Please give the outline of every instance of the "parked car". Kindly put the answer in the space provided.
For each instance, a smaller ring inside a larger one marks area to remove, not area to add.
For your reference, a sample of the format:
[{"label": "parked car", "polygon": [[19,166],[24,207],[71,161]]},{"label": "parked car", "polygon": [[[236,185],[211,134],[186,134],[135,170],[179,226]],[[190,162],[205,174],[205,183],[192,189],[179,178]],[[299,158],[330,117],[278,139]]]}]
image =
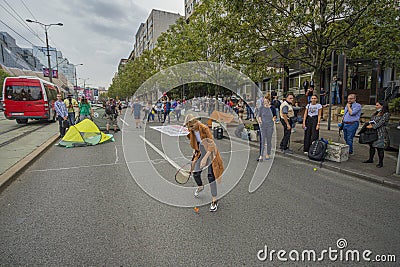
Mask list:
[{"label": "parked car", "polygon": [[388,127],[387,125],[388,137],[389,137],[388,140],[387,144],[385,144],[385,148],[392,148],[399,149],[400,143],[400,128],[398,123],[389,123]]},{"label": "parked car", "polygon": [[0,100],[0,110],[3,111],[4,111],[3,102],[3,97],[1,97]]}]

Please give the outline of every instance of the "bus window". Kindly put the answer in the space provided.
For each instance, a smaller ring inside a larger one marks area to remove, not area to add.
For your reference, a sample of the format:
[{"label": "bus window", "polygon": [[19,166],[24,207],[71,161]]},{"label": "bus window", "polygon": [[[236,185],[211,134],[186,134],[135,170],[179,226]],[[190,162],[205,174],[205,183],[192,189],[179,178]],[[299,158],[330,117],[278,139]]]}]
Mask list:
[{"label": "bus window", "polygon": [[37,86],[22,86],[14,85],[12,86],[7,86],[6,89],[6,95],[8,100],[21,101],[34,101],[42,99],[41,87]]},{"label": "bus window", "polygon": [[50,85],[44,84],[45,89],[47,97],[47,99],[49,102],[56,101],[57,99],[57,90],[55,88],[48,86]]}]

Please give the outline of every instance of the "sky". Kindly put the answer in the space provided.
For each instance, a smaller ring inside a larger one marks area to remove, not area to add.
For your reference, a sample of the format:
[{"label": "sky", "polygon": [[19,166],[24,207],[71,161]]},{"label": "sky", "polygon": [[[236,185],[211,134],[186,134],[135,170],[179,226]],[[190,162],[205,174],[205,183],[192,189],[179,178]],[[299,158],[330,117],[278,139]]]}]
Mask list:
[{"label": "sky", "polygon": [[[127,58],[134,47],[134,37],[139,27],[140,23],[146,20],[152,9],[158,9],[184,15],[184,0],[62,0],[0,0],[0,19],[20,35],[18,35],[0,21],[0,31],[8,32],[16,40],[18,47],[31,48],[33,44],[37,46],[46,46],[44,28],[37,24],[24,22],[27,18],[47,24],[62,22],[65,26],[51,26],[48,32],[50,47],[56,47],[71,64],[84,64],[77,67],[78,85],[83,84],[83,79],[87,79],[86,86],[97,87],[101,86],[107,88],[111,83],[121,58]],[[34,33],[29,31],[28,26],[32,29]]]}]

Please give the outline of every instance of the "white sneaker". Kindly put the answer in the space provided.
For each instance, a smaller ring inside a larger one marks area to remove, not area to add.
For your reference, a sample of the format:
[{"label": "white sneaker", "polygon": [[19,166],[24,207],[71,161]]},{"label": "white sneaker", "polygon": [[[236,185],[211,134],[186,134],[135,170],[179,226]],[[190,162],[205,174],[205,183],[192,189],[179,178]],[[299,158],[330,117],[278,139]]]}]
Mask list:
[{"label": "white sneaker", "polygon": [[210,212],[214,212],[217,211],[218,206],[218,202],[216,201],[214,202],[212,202],[210,206]]},{"label": "white sneaker", "polygon": [[198,187],[195,191],[194,195],[196,198],[199,197],[199,193],[204,190],[204,187]]}]

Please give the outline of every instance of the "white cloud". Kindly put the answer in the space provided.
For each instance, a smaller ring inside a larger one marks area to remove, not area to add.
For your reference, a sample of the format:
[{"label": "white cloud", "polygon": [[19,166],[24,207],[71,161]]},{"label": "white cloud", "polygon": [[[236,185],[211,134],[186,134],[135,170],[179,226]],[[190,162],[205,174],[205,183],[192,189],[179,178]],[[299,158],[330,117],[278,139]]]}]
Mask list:
[{"label": "white cloud", "polygon": [[[170,0],[166,1],[154,0],[116,0],[112,1],[106,0],[71,0],[67,1],[59,0],[46,1],[36,0],[25,0],[24,2],[33,14],[34,18],[23,5],[21,1],[7,1],[19,14],[23,19],[30,18],[45,23],[63,23],[64,27],[52,26],[48,32],[51,45],[62,51],[64,56],[68,58],[71,63],[76,64],[82,63],[85,65],[77,68],[77,76],[83,78],[89,78],[91,86],[103,86],[108,87],[117,69],[120,59],[128,57],[134,45],[134,36],[141,22],[145,21],[151,9],[159,9],[182,14],[184,7],[184,0]],[[45,46],[44,30],[39,25],[31,23],[27,24],[38,34],[42,42],[0,7],[0,16],[2,20],[35,45]],[[24,47],[32,46],[2,24],[0,24],[0,31],[6,31],[17,40],[18,45]],[[10,8],[3,4],[11,12]]]}]

